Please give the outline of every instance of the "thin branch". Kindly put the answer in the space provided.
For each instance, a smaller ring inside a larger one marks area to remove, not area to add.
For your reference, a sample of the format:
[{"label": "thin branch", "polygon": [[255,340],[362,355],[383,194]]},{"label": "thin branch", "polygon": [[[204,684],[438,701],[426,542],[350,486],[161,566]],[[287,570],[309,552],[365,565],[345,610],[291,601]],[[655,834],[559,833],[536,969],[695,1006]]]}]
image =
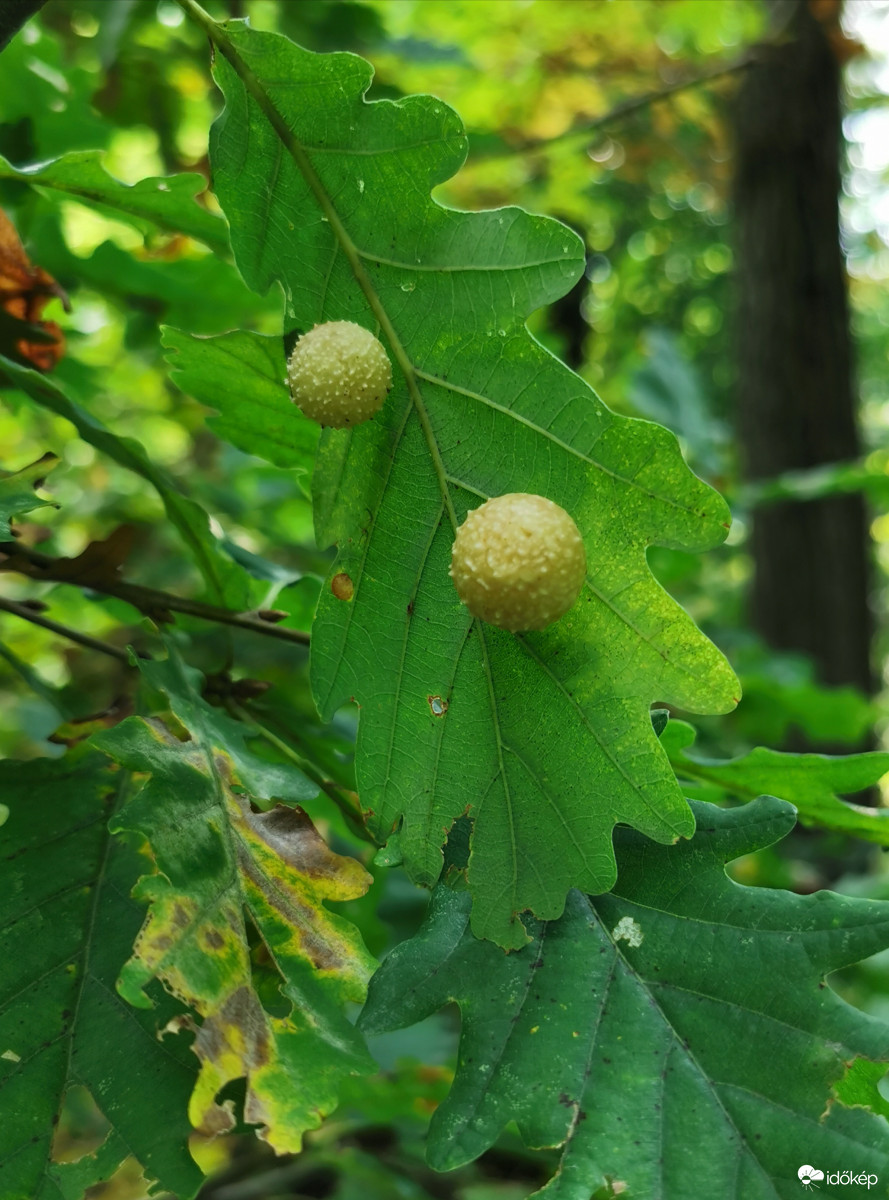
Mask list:
[{"label": "thin branch", "polygon": [[469,165],[488,160],[512,156],[549,148],[574,139],[587,139],[591,134],[604,127],[622,120],[645,108],[683,92],[740,72],[752,66],[759,59],[754,51],[750,51],[730,64],[724,64],[695,76],[640,95],[620,103],[605,113],[555,136],[529,139],[473,153],[471,136]]},{"label": "thin branch", "polygon": [[[154,618],[169,619],[170,612],[180,612],[203,620],[226,625],[302,645],[308,645],[311,637],[307,632],[281,627],[259,615],[237,612],[211,604],[182,597],[160,590],[107,577],[78,579],[62,566],[63,562],[16,543],[6,549],[8,556],[0,569],[13,570],[31,579],[69,584],[124,600],[144,614]],[[20,557],[26,561],[20,565],[17,561]]]},{"label": "thin branch", "polygon": [[0,598],[0,610],[17,616],[30,623],[55,633],[79,645],[114,658],[127,666],[131,666],[128,652],[66,626],[40,614],[26,604]]}]

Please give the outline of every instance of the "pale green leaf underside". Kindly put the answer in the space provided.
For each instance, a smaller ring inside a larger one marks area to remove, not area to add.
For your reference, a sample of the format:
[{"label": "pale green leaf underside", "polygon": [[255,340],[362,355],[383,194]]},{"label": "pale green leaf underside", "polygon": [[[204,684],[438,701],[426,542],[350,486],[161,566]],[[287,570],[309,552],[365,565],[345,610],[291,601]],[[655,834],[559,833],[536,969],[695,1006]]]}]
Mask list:
[{"label": "pale green leaf underside", "polygon": [[171,376],[178,387],[209,407],[216,409],[220,415],[209,419],[209,425],[217,434],[245,452],[262,457],[277,466],[305,473],[311,470],[318,441],[319,427],[304,417],[294,405],[285,386],[286,366],[281,339],[243,331],[233,331],[213,338],[198,337],[166,326],[162,331],[162,343],[166,350]]},{"label": "pale green leaf underside", "polygon": [[132,225],[142,232],[157,230],[188,235],[204,242],[218,252],[228,253],[228,238],[225,222],[195,202],[195,195],[206,187],[206,180],[196,172],[141,180],[136,185],[127,185],[109,175],[102,164],[103,153],[95,150],[71,152],[55,160],[16,168],[0,155],[0,179],[12,179],[63,194],[80,203]]},{"label": "pale green leaf underside", "polygon": [[761,794],[774,795],[794,804],[803,823],[862,838],[885,846],[889,845],[889,809],[853,804],[840,798],[873,787],[889,770],[889,752],[871,752],[842,756],[783,753],[759,746],[741,757],[729,760],[707,759],[688,752],[694,740],[695,730],[685,722],[670,720],[661,740],[687,796],[720,801],[726,798],[747,801]]},{"label": "pale green leaf underside", "polygon": [[[697,551],[721,542],[730,521],[724,501],[687,470],[673,436],[656,425],[614,416],[582,381],[547,353],[524,328],[527,315],[563,294],[583,270],[582,246],[564,225],[513,208],[471,215],[433,203],[429,189],[459,169],[466,139],[457,115],[432,96],[366,103],[371,66],[352,54],[312,55],[277,35],[256,33],[233,21],[221,33],[215,71],[228,102],[211,138],[214,185],[230,223],[233,249],[243,276],[259,292],[279,281],[286,298],[288,323],[301,331],[324,319],[349,319],[380,331],[395,366],[395,386],[379,417],[353,431],[324,434],[313,483],[319,539],[340,546],[334,573],[347,572],[356,588],[351,603],[323,593],[312,635],[312,684],[324,717],[351,699],[362,706],[356,767],[363,805],[382,840],[403,820],[402,849],[413,879],[431,884],[441,871],[441,844],[456,816],[468,810],[476,821],[469,872],[475,932],[514,947],[526,940],[518,913],[557,917],[570,886],[601,893],[615,881],[612,826],[625,821],[661,842],[692,833],[693,820],[648,720],[651,701],[667,701],[695,712],[724,712],[734,704],[738,686],[725,660],[653,580],[644,555],[652,542]],[[447,575],[454,525],[487,497],[513,491],[536,491],[572,513],[586,541],[590,574],[581,600],[564,619],[543,633],[515,636],[467,619]],[[271,104],[291,132],[270,125]]]},{"label": "pale green leaf underside", "polygon": [[[451,1000],[460,1004],[463,1025],[455,1084],[432,1120],[427,1155],[435,1169],[451,1169],[482,1154],[512,1119],[530,1146],[562,1146],[559,1170],[539,1194],[551,1200],[585,1200],[608,1179],[624,1181],[631,1197],[683,1200],[696,1196],[729,1200],[796,1200],[801,1193],[797,1170],[803,1163],[874,1173],[884,1182],[889,1172],[889,1126],[873,1113],[832,1102],[832,1090],[851,1060],[889,1060],[889,1028],[845,1004],[823,981],[828,973],[889,946],[889,904],[823,894],[806,896],[736,885],[725,876],[723,863],[776,841],[793,827],[793,808],[769,796],[730,811],[694,802],[699,827],[691,842],[662,848],[625,829],[616,838],[619,874],[614,893],[589,899],[574,891],[559,921],[530,924],[532,944],[509,956],[469,934],[467,896],[439,885],[427,921],[414,938],[395,949],[375,976],[360,1024],[369,1033],[411,1024]],[[828,1186],[818,1195],[866,1194]]]},{"label": "pale green leaf underside", "polygon": [[14,473],[0,477],[0,542],[12,540],[12,534],[9,522],[12,517],[17,517],[41,507],[58,507],[49,500],[43,499],[36,494],[36,489],[42,488],[45,476],[59,463],[58,455],[47,453],[38,461]]}]

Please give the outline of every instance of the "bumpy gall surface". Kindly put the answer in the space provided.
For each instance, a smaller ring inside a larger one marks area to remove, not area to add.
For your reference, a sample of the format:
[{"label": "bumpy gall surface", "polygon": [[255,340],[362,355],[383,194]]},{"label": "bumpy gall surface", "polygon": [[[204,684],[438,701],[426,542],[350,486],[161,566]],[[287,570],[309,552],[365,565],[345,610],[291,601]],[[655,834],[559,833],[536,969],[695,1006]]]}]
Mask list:
[{"label": "bumpy gall surface", "polygon": [[297,341],[288,363],[288,377],[293,400],[307,417],[324,426],[339,428],[355,425],[374,416],[381,408],[392,382],[391,364],[384,348],[378,339],[362,326],[346,321],[333,321],[316,326]]},{"label": "bumpy gall surface", "polygon": [[450,572],[458,594],[473,616],[512,632],[543,629],[564,615],[578,598],[586,574],[586,555],[576,523],[562,507],[537,494],[513,493],[491,499],[469,513],[454,542]]}]

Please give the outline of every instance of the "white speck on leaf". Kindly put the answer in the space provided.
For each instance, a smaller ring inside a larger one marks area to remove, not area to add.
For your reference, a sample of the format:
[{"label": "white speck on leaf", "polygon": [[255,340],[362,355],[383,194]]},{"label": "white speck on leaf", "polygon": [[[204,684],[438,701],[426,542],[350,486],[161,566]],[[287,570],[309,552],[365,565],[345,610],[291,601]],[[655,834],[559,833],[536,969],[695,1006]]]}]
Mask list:
[{"label": "white speck on leaf", "polygon": [[644,935],[640,926],[632,917],[624,916],[613,929],[611,937],[615,941],[626,940],[631,947],[635,948],[641,945]]},{"label": "white speck on leaf", "polygon": [[11,1049],[8,1049],[0,1054],[0,1058],[17,1063],[21,1061],[21,1057]]}]

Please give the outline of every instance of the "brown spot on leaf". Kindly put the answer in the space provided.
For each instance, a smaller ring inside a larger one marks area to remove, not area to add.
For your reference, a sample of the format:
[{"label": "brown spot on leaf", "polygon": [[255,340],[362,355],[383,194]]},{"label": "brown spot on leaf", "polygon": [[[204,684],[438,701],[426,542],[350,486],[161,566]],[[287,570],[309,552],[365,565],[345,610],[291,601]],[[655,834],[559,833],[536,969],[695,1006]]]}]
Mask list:
[{"label": "brown spot on leaf", "polygon": [[351,601],[354,594],[354,586],[349,574],[342,572],[334,576],[331,582],[331,590],[333,594],[337,599],[345,601]]},{"label": "brown spot on leaf", "polygon": [[447,711],[449,706],[449,702],[436,694],[435,696],[428,696],[427,698],[432,714],[437,717],[443,716]]},{"label": "brown spot on leaf", "polygon": [[211,928],[204,931],[204,939],[208,947],[214,950],[220,950],[225,944],[224,939],[217,930]]}]

